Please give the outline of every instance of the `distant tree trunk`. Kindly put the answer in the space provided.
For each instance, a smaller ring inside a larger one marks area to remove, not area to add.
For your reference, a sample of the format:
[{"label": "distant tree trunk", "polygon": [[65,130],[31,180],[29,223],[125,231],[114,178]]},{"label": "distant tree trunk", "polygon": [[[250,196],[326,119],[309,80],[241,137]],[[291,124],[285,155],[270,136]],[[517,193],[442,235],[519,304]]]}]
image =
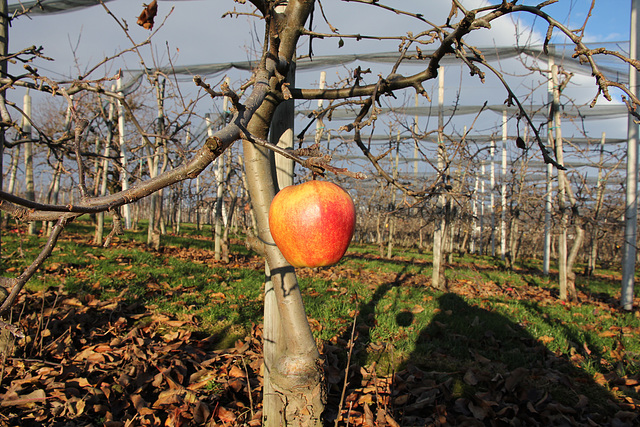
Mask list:
[{"label": "distant tree trunk", "polygon": [[224,155],[222,155],[217,159],[216,179],[217,190],[216,193],[216,200],[214,208],[214,216],[213,220],[214,230],[214,257],[217,262],[221,260],[223,217],[223,201],[225,184],[223,179],[224,173]]},{"label": "distant tree trunk", "polygon": [[[147,244],[148,245],[157,249],[160,245],[160,235],[157,229],[156,220],[156,212],[158,201],[158,193],[155,192],[149,196],[148,210],[147,215],[148,219]],[[147,152],[149,152],[148,163],[150,178],[153,178],[157,176],[158,166],[158,157],[150,146]]]},{"label": "distant tree trunk", "polygon": [[446,226],[444,235],[445,241],[444,243],[443,241],[444,253],[446,256],[447,263],[452,264],[453,262],[453,256],[455,244],[457,226],[456,228],[455,223],[459,222],[455,219],[455,210],[453,204],[453,200],[450,196],[447,202],[446,215]]},{"label": "distant tree trunk", "polygon": [[446,207],[443,206],[444,200],[444,196],[440,194],[436,205],[434,221],[433,246],[433,260],[432,285],[434,288],[444,290],[444,285],[440,282],[443,275],[444,266],[443,265],[443,253],[444,239],[446,228]]},{"label": "distant tree trunk", "polygon": [[381,221],[382,213],[378,212],[376,219],[376,240],[378,247],[379,245],[379,250],[380,256],[383,256],[383,239],[384,231],[382,227],[382,219]]},{"label": "distant tree trunk", "polygon": [[[48,193],[47,202],[51,204],[57,205],[59,199],[60,181],[62,173],[62,163],[63,162],[59,161],[56,166],[52,179]],[[53,226],[53,222],[49,220],[46,224],[46,234],[48,237],[51,233]]]},{"label": "distant tree trunk", "polygon": [[391,259],[393,254],[394,241],[396,232],[395,227],[396,220],[394,216],[390,216],[389,219],[388,226],[388,234],[387,249],[386,258]]},{"label": "distant tree trunk", "polygon": [[[566,199],[569,183],[564,170],[558,170],[558,204],[561,216],[558,246],[558,262],[559,278],[560,300],[572,300],[576,298],[575,279],[572,270],[573,266],[569,264],[568,247],[567,239],[569,220],[569,210]],[[555,156],[558,163],[562,165],[564,161],[559,103],[560,99],[560,88],[558,80],[558,67],[554,64],[552,68],[553,92],[553,111],[555,132],[554,147]],[[575,243],[581,243],[581,239]]]},{"label": "distant tree trunk", "polygon": [[512,215],[510,225],[509,246],[509,250],[506,257],[508,264],[509,268],[513,270],[515,266],[515,262],[518,249],[519,238],[519,210],[517,207],[516,210],[512,211]]},{"label": "distant tree trunk", "polygon": [[242,182],[244,190],[247,195],[247,199],[246,204],[248,210],[248,214],[250,218],[251,227],[246,230],[246,235],[250,234],[257,235],[258,231],[257,221],[255,215],[253,207],[251,200],[251,196],[248,187],[246,172],[244,165],[244,160],[242,155],[238,157],[238,164],[241,171],[242,177]]},{"label": "distant tree trunk", "polygon": [[[107,192],[109,162],[109,158],[111,153],[111,146],[113,142],[113,123],[115,112],[115,106],[113,102],[110,102],[108,114],[106,119],[107,129],[107,138],[105,142],[104,152],[104,156],[102,163],[100,178],[95,180],[100,183],[100,188],[99,192],[100,196],[105,196]],[[97,222],[93,242],[96,245],[103,245],[104,225],[104,212],[99,212],[97,215]]]},{"label": "distant tree trunk", "polygon": [[[211,221],[213,225],[214,253],[214,259],[219,262],[222,258],[222,208],[224,193],[225,182],[224,181],[224,160],[229,154],[222,153],[215,161],[216,175],[216,201],[213,210],[213,217]],[[205,118],[207,125],[207,133],[210,138],[213,134],[213,124],[211,121],[211,117],[208,113]],[[227,98],[225,97],[223,110],[226,111]]]},{"label": "distant tree trunk", "polygon": [[578,218],[574,226],[575,234],[574,241],[570,251],[568,255],[567,264],[568,278],[571,282],[570,287],[570,291],[571,299],[577,299],[577,293],[575,289],[575,275],[574,268],[577,256],[582,246],[584,239],[584,228],[578,224],[579,218]]},{"label": "distant tree trunk", "polygon": [[[7,187],[7,193],[13,194],[15,190],[16,179],[19,161],[20,159],[20,145],[16,145],[11,154],[11,160],[8,173],[9,181]],[[9,215],[4,215],[3,222],[3,228],[7,228],[9,219]],[[4,137],[4,132],[0,130],[0,139]],[[3,153],[4,146],[0,147],[0,152]],[[2,179],[2,175],[0,175],[0,182]],[[1,171],[2,166],[1,164],[0,169]],[[0,101],[2,98],[0,95]]]},{"label": "distant tree trunk", "polygon": [[195,220],[196,230],[200,231],[201,229],[201,204],[200,181],[200,176],[199,176],[197,177],[196,178],[196,183],[195,206]]},{"label": "distant tree trunk", "polygon": [[589,277],[594,273],[597,265],[598,241],[600,230],[598,223],[601,209],[602,208],[606,179],[603,179],[604,149],[605,139],[606,135],[603,131],[600,146],[600,154],[597,180],[596,195],[596,202],[594,207],[590,237],[590,247],[586,272]]},{"label": "distant tree trunk", "polygon": [[224,228],[222,239],[222,258],[223,262],[228,263],[230,254],[230,247],[229,236],[231,227],[231,223],[234,216],[234,213],[238,197],[235,191],[231,197],[228,209],[226,219],[226,224],[227,224]]},{"label": "distant tree trunk", "polygon": [[[516,200],[511,202],[510,228],[509,239],[509,249],[506,258],[509,268],[513,270],[518,250],[518,244],[520,240],[520,235],[519,228],[521,207],[523,202],[522,199],[524,191],[526,174],[525,171],[527,161],[523,159],[521,163],[521,169],[520,178],[518,182],[517,196]],[[525,141],[526,139],[526,133],[525,135]],[[515,184],[515,178],[514,180],[514,186]]]},{"label": "distant tree trunk", "polygon": [[[160,156],[164,146],[164,142],[163,138],[164,132],[164,102],[165,86],[166,80],[162,79],[158,76],[156,82],[157,115],[156,130],[156,142],[155,147],[148,147],[149,154],[148,163],[151,178],[158,176],[160,164]],[[150,205],[148,215],[149,221],[149,225],[147,237],[147,244],[157,250],[159,250],[161,245],[161,230],[159,229],[162,218],[162,190],[150,195]],[[166,164],[166,156],[163,167],[164,168]]]},{"label": "distant tree trunk", "polygon": [[[30,141],[25,142],[25,199],[35,201],[34,167],[33,162],[33,143]],[[24,103],[23,110],[25,114],[22,124],[22,134],[25,139],[30,140],[32,132],[31,124],[27,118],[31,117],[31,97],[27,88],[27,92],[24,96]],[[37,225],[35,221],[29,222],[28,231],[29,236],[37,233]]]}]

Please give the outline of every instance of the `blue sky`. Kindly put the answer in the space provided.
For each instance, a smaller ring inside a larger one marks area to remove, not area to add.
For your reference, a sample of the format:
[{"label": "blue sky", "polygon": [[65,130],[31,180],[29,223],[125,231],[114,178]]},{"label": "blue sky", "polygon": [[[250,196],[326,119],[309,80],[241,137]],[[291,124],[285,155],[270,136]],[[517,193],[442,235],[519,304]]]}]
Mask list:
[{"label": "blue sky", "polygon": [[[166,22],[155,37],[155,55],[160,65],[166,65],[169,51],[178,64],[210,63],[246,59],[252,47],[252,37],[262,37],[260,24],[252,25],[252,19],[245,17],[218,19],[224,12],[235,6],[240,10],[248,9],[231,1],[182,0],[178,1],[160,1],[157,25],[170,13]],[[81,60],[81,67],[86,66],[131,45],[112,18],[108,17],[100,5],[88,9],[50,16],[37,15],[32,18],[21,18],[12,24],[10,42],[12,50],[35,44],[44,46],[46,53],[59,60],[55,63],[41,66],[64,74],[75,74],[73,49]],[[391,14],[377,15],[376,9],[333,0],[323,2],[329,21],[345,33],[369,34],[378,32],[393,34],[409,22]],[[586,38],[590,42],[628,40],[630,0],[598,0],[587,27]],[[567,22],[574,28],[581,27],[591,2],[588,0],[561,0],[556,4],[544,8],[562,22]],[[142,9],[142,1],[130,0],[115,0],[106,4],[115,15],[127,20],[133,40],[143,41],[150,33],[134,24],[136,17]],[[481,45],[499,44],[511,44],[510,37],[505,37],[513,20],[509,17],[495,24],[491,32],[482,30],[471,36]],[[430,2],[428,14],[424,10],[425,1],[411,0],[387,0],[387,4],[421,12],[439,22],[448,11],[445,2],[439,2],[443,7],[432,6],[435,2]],[[337,52],[360,51],[379,51],[381,47],[394,51],[396,43],[372,42],[353,42],[347,39],[345,47]],[[315,49],[318,54],[331,53],[337,50],[334,42],[315,42]],[[328,30],[318,15],[314,21],[319,30]],[[521,15],[523,22],[530,25],[534,22],[529,16]],[[542,35],[545,29],[538,18],[536,27]],[[125,63],[131,67],[137,67],[137,58]],[[407,30],[419,31],[421,27],[417,23]],[[462,2],[468,5],[478,5],[479,0]],[[353,16],[364,18],[350,22]],[[383,20],[382,29],[379,23]]]},{"label": "blue sky", "polygon": [[[153,47],[143,49],[147,67],[166,66],[170,57],[174,65],[200,64],[244,60],[255,57],[255,38],[262,38],[261,23],[244,16],[220,19],[223,13],[234,7],[244,12],[251,9],[229,0],[186,0],[168,1],[160,0]],[[67,78],[85,70],[104,58],[132,45],[112,18],[107,15],[101,5],[90,8],[58,15],[22,18],[13,23],[10,35],[10,49],[15,50],[32,45],[43,45],[47,55],[57,58],[54,63],[39,61],[37,65],[45,74],[50,72],[53,78]],[[419,22],[388,13],[381,15],[376,8],[333,0],[326,0],[322,3],[329,22],[344,33],[375,34],[401,34],[407,31],[417,32],[424,28]],[[591,42],[627,40],[629,31],[630,0],[598,0],[587,27],[585,39]],[[480,30],[472,33],[468,41],[479,46],[512,45],[516,25],[527,34],[526,26],[534,25],[533,39],[541,40],[546,30],[540,19],[535,20],[525,14],[495,21],[491,30]],[[460,90],[460,81],[469,82],[465,92],[471,98],[464,102],[481,103],[488,97],[485,93],[500,94],[492,103],[500,103],[505,99],[504,91],[496,80],[489,79],[484,86],[467,78],[468,72],[455,70],[447,74],[447,102],[451,102]],[[346,38],[344,48],[337,49],[337,40],[314,41],[315,55],[397,50],[397,41],[355,41]],[[556,4],[544,8],[557,19],[573,28],[581,27],[592,1],[586,0],[561,0]],[[128,21],[130,36],[137,42],[143,42],[151,33],[134,24],[142,8],[142,0],[115,0],[106,3],[113,14]],[[423,13],[435,22],[443,22],[449,11],[449,1],[401,0],[386,0],[385,4]],[[92,77],[115,74],[118,68],[139,69],[141,65],[137,55],[128,54],[107,69],[101,68]],[[575,78],[575,84],[570,88],[583,96],[582,102],[587,102],[596,93],[592,77]],[[314,86],[318,79],[317,72],[307,76],[300,75],[298,81]],[[345,68],[338,67],[328,72],[328,79],[335,81],[346,72]],[[314,23],[318,31],[330,31],[317,13]],[[467,0],[462,3],[471,8],[486,3],[481,0]],[[522,79],[519,89],[527,90],[528,80]],[[377,72],[386,73],[390,69],[387,65],[373,73],[373,79]],[[536,5],[540,0],[519,2]],[[564,41],[561,37],[555,37],[554,42]],[[300,50],[305,51],[308,47],[304,45]],[[487,124],[487,129],[495,125]]]}]

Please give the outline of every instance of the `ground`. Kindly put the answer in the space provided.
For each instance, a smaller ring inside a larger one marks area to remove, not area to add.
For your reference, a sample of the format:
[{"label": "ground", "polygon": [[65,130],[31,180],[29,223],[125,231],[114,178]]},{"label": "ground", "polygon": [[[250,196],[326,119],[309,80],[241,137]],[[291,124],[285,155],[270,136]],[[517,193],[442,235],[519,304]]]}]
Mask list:
[{"label": "ground", "polygon": [[[447,293],[428,289],[428,263],[417,256],[386,260],[361,249],[350,251],[342,263],[332,268],[299,271],[310,320],[324,359],[328,390],[327,423],[353,426],[498,425],[639,425],[640,390],[637,347],[640,325],[637,313],[621,313],[614,295],[581,289],[580,302],[558,302],[556,289],[533,280],[507,282],[472,273],[484,268],[497,275],[501,268],[461,259],[449,268],[467,275],[451,275]],[[253,272],[259,277],[263,269],[260,258],[248,252],[234,256],[230,264],[215,263],[211,250],[174,245],[157,254],[134,241],[116,243],[159,260],[162,265],[197,263],[213,272],[206,289],[177,284],[163,291],[163,282],[134,267],[122,266],[111,273],[110,292],[87,292],[96,284],[85,266],[53,258],[39,279],[47,285],[25,289],[14,309],[12,322],[20,327],[26,338],[11,340],[6,330],[1,343],[4,354],[0,385],[0,426],[123,426],[146,425],[196,426],[261,425],[261,319],[252,310],[240,318],[217,312],[219,322],[228,324],[219,330],[198,301],[185,298],[188,293],[205,294],[207,299],[231,306],[259,304],[259,293],[241,292],[234,297],[230,283],[244,283]],[[184,301],[180,310],[166,310],[158,298]],[[147,291],[130,293],[136,278],[144,275]],[[91,243],[77,236],[74,248],[89,248]],[[532,272],[525,269],[505,277],[529,277]],[[87,283],[78,287],[77,275]],[[120,251],[112,259],[125,259]],[[132,286],[115,286],[128,280]]]}]

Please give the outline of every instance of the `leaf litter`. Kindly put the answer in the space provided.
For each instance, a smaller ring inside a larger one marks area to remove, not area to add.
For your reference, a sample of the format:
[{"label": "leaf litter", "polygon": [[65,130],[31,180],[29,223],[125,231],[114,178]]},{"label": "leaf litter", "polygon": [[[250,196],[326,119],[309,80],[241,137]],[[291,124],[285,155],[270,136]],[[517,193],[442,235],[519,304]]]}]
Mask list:
[{"label": "leaf litter", "polygon": [[[73,295],[59,289],[50,288],[39,292],[24,291],[13,312],[26,338],[15,340],[6,333],[0,341],[4,355],[0,378],[0,426],[243,426],[262,425],[262,325],[254,325],[249,335],[230,348],[217,349],[213,338],[199,333],[197,316],[176,317],[158,313],[138,300],[131,302],[121,294],[103,302],[88,295]],[[608,373],[595,375],[593,379],[574,374],[567,366],[582,363],[591,350],[584,343],[584,353],[575,353],[570,362],[548,352],[543,365],[511,369],[476,352],[465,356],[471,363],[452,364],[456,369],[434,371],[409,362],[390,374],[381,374],[375,363],[365,366],[353,361],[349,367],[344,366],[348,351],[385,351],[386,343],[358,343],[357,333],[355,344],[344,336],[321,343],[329,397],[325,418],[339,426],[383,426],[586,425],[634,426],[640,423],[639,379],[637,374],[624,374],[613,368]],[[304,270],[300,276],[315,274],[333,280],[360,280],[375,286],[398,279],[398,275],[336,268],[312,272]],[[506,290],[492,283],[479,287],[470,282],[458,281],[452,284],[455,292],[468,297],[485,297]],[[518,286],[518,299],[534,298],[540,301],[556,301],[546,289]],[[583,387],[592,382],[601,386],[605,400],[597,402],[583,393]],[[614,337],[624,334],[638,336],[638,330],[613,326],[600,333]],[[235,261],[238,267],[261,268],[256,258]],[[554,337],[542,336],[530,349],[536,351]],[[628,357],[620,342],[611,351],[621,359]],[[440,353],[436,350],[431,357],[454,360],[461,355]],[[569,398],[559,401],[549,389],[562,389]],[[407,275],[409,286],[420,286],[418,275]],[[193,258],[193,253],[174,250],[173,255]],[[605,313],[610,311],[609,304],[604,301],[598,309]],[[417,303],[409,311],[418,314],[424,309]],[[321,322],[311,318],[312,327],[322,329]],[[64,266],[50,267],[50,271],[61,271]],[[447,328],[446,323],[436,322],[439,328]],[[477,316],[471,323],[479,327]],[[201,255],[199,262],[210,261]]]}]

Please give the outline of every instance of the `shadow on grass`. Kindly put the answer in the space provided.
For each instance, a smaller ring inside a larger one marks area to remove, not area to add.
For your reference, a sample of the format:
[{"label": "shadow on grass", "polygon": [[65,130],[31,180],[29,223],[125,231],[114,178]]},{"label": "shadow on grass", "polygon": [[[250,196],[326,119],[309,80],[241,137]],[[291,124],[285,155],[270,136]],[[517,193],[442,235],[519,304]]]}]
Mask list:
[{"label": "shadow on grass", "polygon": [[[523,327],[500,314],[469,304],[461,297],[453,293],[445,293],[438,297],[438,312],[426,328],[422,330],[403,369],[394,376],[399,392],[404,397],[395,409],[403,418],[405,425],[440,423],[455,425],[607,425],[614,416],[624,425],[638,421],[636,414],[626,414],[617,403],[611,393],[568,360],[555,355],[541,342],[532,337]],[[397,322],[402,325],[410,324],[413,320],[410,313],[402,312],[397,316]]]}]

